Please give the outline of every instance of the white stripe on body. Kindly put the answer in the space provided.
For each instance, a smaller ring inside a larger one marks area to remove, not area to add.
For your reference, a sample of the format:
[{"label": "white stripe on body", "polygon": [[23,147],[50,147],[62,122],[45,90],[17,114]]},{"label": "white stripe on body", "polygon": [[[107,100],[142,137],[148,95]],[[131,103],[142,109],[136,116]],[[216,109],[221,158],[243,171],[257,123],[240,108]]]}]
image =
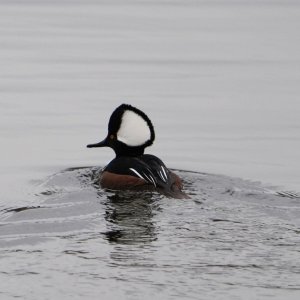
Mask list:
[{"label": "white stripe on body", "polygon": [[144,180],[147,180],[143,177],[142,176],[139,172],[132,168],[128,168],[133,172],[139,177]]},{"label": "white stripe on body", "polygon": [[149,177],[144,173],[142,174],[146,177],[144,177],[137,171],[133,168],[128,168],[133,172],[139,177],[142,179],[151,183],[153,183],[153,184],[156,188],[156,183],[154,179],[150,174]]},{"label": "white stripe on body", "polygon": [[161,166],[163,173],[165,176],[166,180],[168,180],[168,177],[164,167],[162,166]]},{"label": "white stripe on body", "polygon": [[166,183],[167,182],[163,175],[164,174],[160,171],[158,171],[158,173],[161,179]]}]

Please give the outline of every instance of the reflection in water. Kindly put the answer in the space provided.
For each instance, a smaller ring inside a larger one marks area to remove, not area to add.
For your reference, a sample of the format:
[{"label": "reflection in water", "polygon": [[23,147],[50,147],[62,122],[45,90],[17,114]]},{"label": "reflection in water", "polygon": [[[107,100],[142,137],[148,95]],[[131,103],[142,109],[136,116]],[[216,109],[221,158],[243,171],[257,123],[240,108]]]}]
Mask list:
[{"label": "reflection in water", "polygon": [[[184,180],[187,194],[194,196],[189,200],[168,199],[156,193],[129,191],[109,191],[99,188],[96,180],[100,168],[91,167],[68,169],[52,176],[36,188],[34,201],[29,206],[6,207],[0,211],[0,251],[4,258],[1,262],[0,282],[13,284],[1,292],[6,300],[10,295],[23,299],[22,293],[15,289],[16,277],[22,278],[22,286],[30,286],[34,279],[29,276],[39,276],[43,288],[51,283],[50,288],[69,282],[74,282],[64,294],[81,293],[84,298],[95,299],[101,294],[111,295],[117,299],[149,299],[145,295],[166,299],[198,299],[201,293],[207,294],[206,286],[214,295],[214,291],[228,292],[228,286],[235,292],[243,294],[248,285],[256,291],[270,291],[271,296],[277,293],[291,293],[299,289],[299,227],[300,211],[298,194],[274,190],[237,178],[176,170]],[[206,298],[222,299],[210,294]],[[237,298],[230,294],[228,298]]]},{"label": "reflection in water", "polygon": [[[107,197],[105,218],[107,222],[107,226],[109,229],[105,234],[108,240],[113,243],[128,244],[147,243],[156,239],[155,225],[153,219],[158,204],[153,194],[149,192],[139,192],[141,193],[126,191],[117,191],[115,192],[111,192]],[[156,198],[160,197],[158,194]]]}]

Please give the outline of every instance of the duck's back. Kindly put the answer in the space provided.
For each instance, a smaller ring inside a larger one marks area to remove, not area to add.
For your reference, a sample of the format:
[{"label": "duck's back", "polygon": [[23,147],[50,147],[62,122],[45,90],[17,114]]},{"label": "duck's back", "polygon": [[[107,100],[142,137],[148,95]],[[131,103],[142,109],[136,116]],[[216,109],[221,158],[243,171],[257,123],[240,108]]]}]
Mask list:
[{"label": "duck's back", "polygon": [[136,157],[124,156],[118,157],[111,161],[104,169],[100,178],[100,184],[103,188],[114,189],[155,189],[168,196],[179,198],[187,198],[186,194],[182,192],[182,183],[180,178],[175,173],[171,172],[159,158],[153,155],[145,154]]}]

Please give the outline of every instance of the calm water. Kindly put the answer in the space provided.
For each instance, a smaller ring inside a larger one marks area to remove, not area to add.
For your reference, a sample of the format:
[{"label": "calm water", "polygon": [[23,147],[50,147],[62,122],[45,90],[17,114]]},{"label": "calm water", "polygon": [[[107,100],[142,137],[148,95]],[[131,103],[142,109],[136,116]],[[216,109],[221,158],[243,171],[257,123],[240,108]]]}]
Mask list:
[{"label": "calm water", "polygon": [[[188,1],[65,1],[10,1],[0,0],[0,143],[1,147],[0,234],[0,299],[47,299],[181,299],[300,299],[300,182],[300,101],[300,43],[298,31],[300,27],[300,2],[294,1]],[[122,102],[128,102],[146,111],[156,127],[157,142],[147,151],[160,157],[168,166],[182,171],[176,171],[184,178],[191,201],[171,200],[154,194],[107,193],[93,184],[99,166],[105,165],[114,156],[110,149],[85,149],[86,144],[98,141],[105,136],[109,113]]]}]

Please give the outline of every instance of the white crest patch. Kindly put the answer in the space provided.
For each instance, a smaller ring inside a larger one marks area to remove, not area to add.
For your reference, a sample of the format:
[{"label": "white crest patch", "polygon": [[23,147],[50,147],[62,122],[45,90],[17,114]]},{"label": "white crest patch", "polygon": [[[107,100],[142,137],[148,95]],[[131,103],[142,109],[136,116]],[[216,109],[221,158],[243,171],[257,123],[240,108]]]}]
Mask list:
[{"label": "white crest patch", "polygon": [[121,123],[119,131],[117,133],[117,139],[122,142],[129,146],[138,146],[142,145],[146,142],[151,139],[151,132],[149,127],[147,123],[141,116],[134,112],[130,110],[126,110],[123,114]]}]

